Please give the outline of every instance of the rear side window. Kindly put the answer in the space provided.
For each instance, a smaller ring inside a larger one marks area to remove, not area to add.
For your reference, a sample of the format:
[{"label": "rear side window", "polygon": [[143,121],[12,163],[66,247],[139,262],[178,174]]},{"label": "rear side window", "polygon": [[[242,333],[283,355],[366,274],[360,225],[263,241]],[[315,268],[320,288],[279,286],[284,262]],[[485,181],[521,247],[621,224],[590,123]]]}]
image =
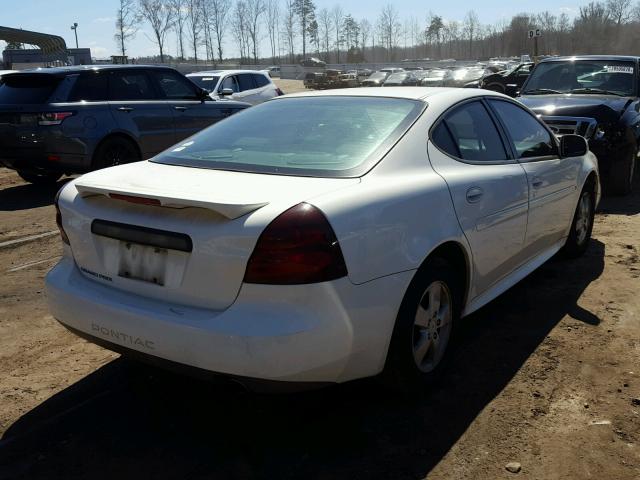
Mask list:
[{"label": "rear side window", "polygon": [[254,83],[253,80],[253,75],[251,74],[241,74],[237,75],[238,80],[241,93],[243,91],[250,90],[256,88]]},{"label": "rear side window", "polygon": [[111,73],[109,88],[109,100],[142,100],[155,99],[156,96],[151,86],[148,76],[143,72],[123,72],[117,71]]},{"label": "rear side window", "polygon": [[510,136],[518,156],[518,158],[527,158],[557,155],[556,145],[549,132],[528,112],[517,106],[505,101],[489,100],[490,104],[502,121]]},{"label": "rear side window", "polygon": [[[463,105],[448,113],[442,121],[447,126],[446,131],[436,128],[432,134],[432,139],[435,144],[444,151],[465,160],[483,162],[503,161],[508,158],[501,139],[493,121],[482,103],[475,101]],[[458,151],[453,154],[450,141]]]},{"label": "rear side window", "polygon": [[258,74],[254,74],[253,77],[256,87],[256,88],[260,88],[266,86],[270,84],[270,82],[264,75]]},{"label": "rear side window", "polygon": [[72,91],[69,97],[69,102],[88,101],[103,101],[107,100],[107,74],[91,72],[90,73],[82,74],[77,78]]},{"label": "rear side window", "polygon": [[197,97],[195,91],[191,82],[180,76],[180,75],[170,71],[153,72],[153,73],[160,87],[160,91],[165,98],[172,99],[196,99]]},{"label": "rear side window", "polygon": [[0,82],[0,104],[41,104],[47,102],[60,82],[61,78],[48,74],[23,74],[16,73],[3,76]]}]

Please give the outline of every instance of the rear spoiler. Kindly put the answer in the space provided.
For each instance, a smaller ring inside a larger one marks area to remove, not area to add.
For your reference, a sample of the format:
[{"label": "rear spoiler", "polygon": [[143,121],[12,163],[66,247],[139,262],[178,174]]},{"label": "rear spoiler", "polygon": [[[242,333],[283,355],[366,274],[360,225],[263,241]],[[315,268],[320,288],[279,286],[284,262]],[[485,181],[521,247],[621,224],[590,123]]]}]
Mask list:
[{"label": "rear spoiler", "polygon": [[197,198],[190,198],[188,193],[179,197],[168,194],[160,194],[155,192],[114,187],[109,187],[92,184],[83,184],[81,179],[74,184],[82,198],[100,195],[114,199],[127,201],[131,203],[153,205],[172,208],[202,208],[213,211],[229,219],[235,219],[260,208],[268,204],[269,202],[246,203],[222,202],[212,200]]}]

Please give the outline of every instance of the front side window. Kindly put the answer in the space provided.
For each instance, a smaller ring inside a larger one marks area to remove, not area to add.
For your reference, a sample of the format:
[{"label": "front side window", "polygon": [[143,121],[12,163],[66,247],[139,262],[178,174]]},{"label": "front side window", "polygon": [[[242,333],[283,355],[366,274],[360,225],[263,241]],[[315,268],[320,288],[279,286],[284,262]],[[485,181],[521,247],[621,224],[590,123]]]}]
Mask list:
[{"label": "front side window", "polygon": [[437,126],[432,133],[432,141],[442,150],[464,160],[486,162],[504,161],[508,158],[501,139],[493,121],[483,104],[477,100],[458,107],[446,115],[441,122],[445,127]]},{"label": "front side window", "polygon": [[227,88],[231,89],[235,93],[240,92],[238,84],[236,80],[236,76],[229,76],[224,79],[221,86],[221,90],[227,89]]},{"label": "front side window", "polygon": [[575,61],[558,61],[542,62],[532,71],[522,95],[533,94],[560,93],[591,94],[608,94],[626,96],[634,96],[636,72],[635,63],[626,61],[586,60],[579,60]]},{"label": "front side window", "polygon": [[326,177],[351,177],[366,173],[400,137],[423,110],[424,102],[405,99],[366,97],[327,96],[283,99],[267,102],[238,113],[193,136],[186,142],[155,157],[155,162],[215,169]]},{"label": "front side window", "polygon": [[132,72],[118,71],[111,74],[109,86],[109,99],[117,101],[136,100],[144,100],[153,99],[156,97],[146,73],[142,72]]},{"label": "front side window", "polygon": [[195,90],[190,82],[179,75],[169,71],[161,71],[153,73],[160,87],[160,90],[163,96],[168,99],[196,99]]},{"label": "front side window", "polygon": [[540,123],[540,122],[529,113],[521,108],[509,102],[497,100],[489,100],[490,104],[502,121],[510,136],[515,148],[518,158],[522,159],[527,158],[557,155],[557,149],[556,144],[551,135]]}]

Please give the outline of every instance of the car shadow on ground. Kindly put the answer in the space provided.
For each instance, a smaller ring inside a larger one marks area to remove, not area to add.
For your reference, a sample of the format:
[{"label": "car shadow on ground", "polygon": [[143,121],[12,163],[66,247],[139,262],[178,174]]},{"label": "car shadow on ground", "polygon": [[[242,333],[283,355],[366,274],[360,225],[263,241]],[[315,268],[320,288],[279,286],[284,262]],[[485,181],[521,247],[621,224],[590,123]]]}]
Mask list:
[{"label": "car shadow on ground", "polygon": [[64,184],[73,178],[65,177],[59,181],[48,185],[22,184],[5,188],[0,190],[0,211],[16,211],[52,205],[56,194]]},{"label": "car shadow on ground", "polygon": [[[617,196],[603,195],[598,209],[598,213],[607,214],[634,215],[640,213],[640,172],[636,172],[632,193],[625,196]],[[637,165],[637,168],[640,169],[640,160]]]},{"label": "car shadow on ground", "polygon": [[278,395],[251,394],[229,386],[214,385],[140,366],[123,359],[113,361],[26,413],[9,428],[0,442],[0,478],[46,479],[213,478],[348,478],[422,478],[434,468],[491,400],[500,393],[565,314],[585,323],[587,328],[598,328],[598,316],[576,305],[584,289],[603,272],[605,246],[593,239],[586,256],[570,262],[556,257],[498,299],[461,322],[457,341],[448,371],[441,381],[419,397],[406,397],[382,389],[375,381],[367,380],[300,394]]}]

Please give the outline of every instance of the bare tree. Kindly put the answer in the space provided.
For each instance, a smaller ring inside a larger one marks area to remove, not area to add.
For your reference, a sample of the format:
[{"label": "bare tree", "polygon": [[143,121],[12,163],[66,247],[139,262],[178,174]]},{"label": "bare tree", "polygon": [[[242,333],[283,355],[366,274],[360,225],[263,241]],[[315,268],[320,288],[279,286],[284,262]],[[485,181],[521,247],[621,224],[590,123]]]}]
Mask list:
[{"label": "bare tree", "polygon": [[126,56],[126,42],[130,39],[135,38],[141,18],[136,6],[135,0],[119,0],[119,7],[117,11],[116,22],[116,33],[114,37],[116,41],[119,45],[122,56]]},{"label": "bare tree", "polygon": [[227,29],[227,19],[229,11],[228,7],[229,3],[225,0],[205,0],[205,2],[207,13],[207,21],[213,30],[216,39],[216,43],[218,54],[218,59],[221,63],[223,60],[223,42]]},{"label": "bare tree", "polygon": [[187,23],[189,40],[190,40],[193,51],[195,64],[198,60],[198,47],[200,40],[200,35],[202,31],[202,19],[201,10],[199,7],[198,0],[186,0],[187,13],[186,18]]},{"label": "bare tree", "polygon": [[307,36],[310,32],[309,27],[315,20],[315,6],[312,0],[294,0],[294,9],[300,23],[300,30],[302,41],[302,50],[303,58],[306,58],[306,44]]},{"label": "bare tree", "polygon": [[242,0],[238,0],[235,5],[232,15],[231,23],[234,36],[237,40],[240,53],[240,58],[241,64],[245,59],[250,57],[250,50],[247,23],[248,14],[247,13],[247,4]]},{"label": "bare tree", "polygon": [[294,53],[295,49],[295,41],[296,31],[295,27],[296,21],[295,4],[295,0],[284,0],[284,10],[283,25],[286,42],[289,50],[290,59],[291,63],[295,61],[295,57]]},{"label": "bare tree", "polygon": [[184,60],[184,32],[187,14],[186,0],[171,0],[170,3],[171,7],[174,11],[174,15],[175,21],[174,20],[175,31],[178,43],[179,56],[181,60]]},{"label": "bare tree", "polygon": [[[365,53],[368,39],[374,37],[371,33],[372,29],[370,22],[366,19],[362,19],[359,24],[360,28],[361,41],[362,45],[363,61],[366,58]],[[373,45],[371,54],[373,55]]]},{"label": "bare tree", "polygon": [[340,63],[340,45],[342,42],[342,28],[344,17],[344,12],[340,5],[335,5],[331,11],[331,15],[335,32],[336,40],[335,44],[336,52],[336,63]]},{"label": "bare tree", "polygon": [[332,22],[331,14],[327,8],[322,8],[318,13],[318,22],[319,30],[320,42],[324,51],[324,57],[325,61],[329,62],[330,41]]},{"label": "bare tree", "polygon": [[150,38],[151,41],[158,45],[160,57],[160,61],[164,63],[164,46],[167,34],[173,26],[174,18],[174,11],[169,4],[167,0],[140,0],[140,14],[151,26],[155,38]]},{"label": "bare tree", "polygon": [[260,19],[266,10],[266,6],[264,0],[246,0],[247,9],[246,10],[247,17],[246,22],[247,28],[247,32],[252,44],[253,59],[255,64],[258,64],[259,33]]},{"label": "bare tree", "polygon": [[276,63],[277,52],[276,47],[278,27],[279,13],[279,0],[266,0],[266,23],[271,49],[272,62]]},{"label": "bare tree", "polygon": [[378,27],[381,40],[387,51],[387,60],[392,61],[395,55],[394,51],[398,44],[401,32],[401,26],[399,20],[398,12],[392,4],[387,4],[382,10],[378,19]]},{"label": "bare tree", "polygon": [[631,18],[633,9],[632,0],[608,0],[606,5],[610,16],[616,24],[618,26],[626,22]]},{"label": "bare tree", "polygon": [[463,24],[465,34],[469,42],[469,59],[473,59],[473,43],[474,39],[480,28],[480,23],[477,15],[474,10],[470,10],[465,16]]}]

